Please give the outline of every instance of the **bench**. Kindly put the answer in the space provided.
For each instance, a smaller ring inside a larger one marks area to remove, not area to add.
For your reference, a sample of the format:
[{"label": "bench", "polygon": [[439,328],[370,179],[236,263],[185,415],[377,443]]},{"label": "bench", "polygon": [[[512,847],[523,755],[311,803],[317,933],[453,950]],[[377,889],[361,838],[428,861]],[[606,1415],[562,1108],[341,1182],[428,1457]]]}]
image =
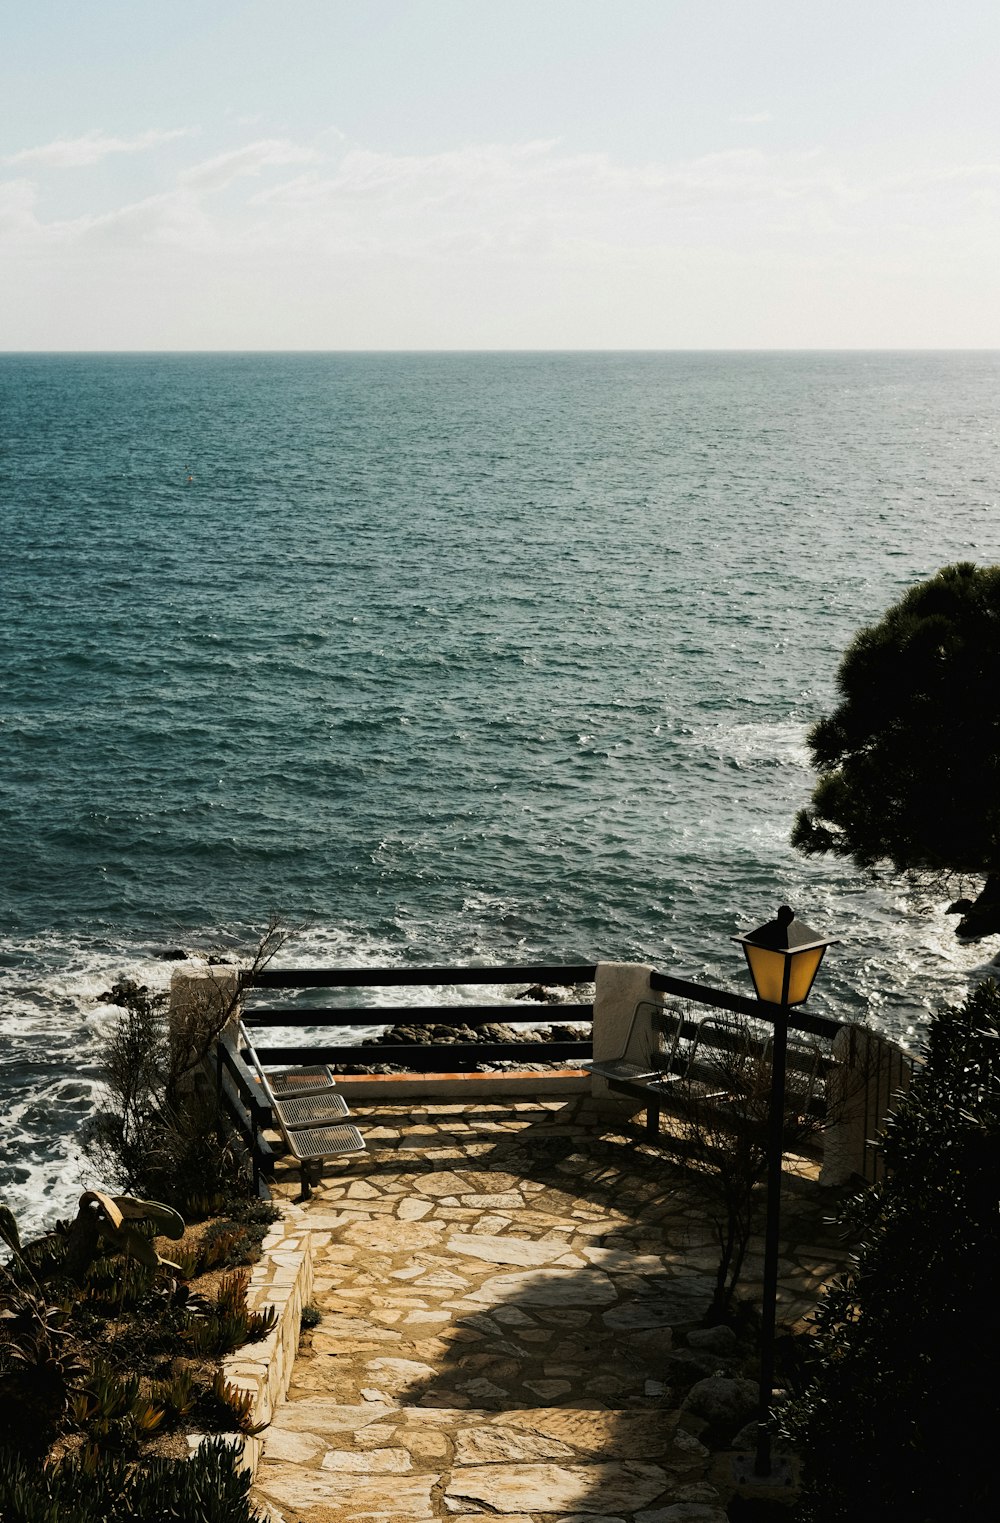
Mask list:
[{"label": "bench", "polygon": [[[640,1001],[633,1013],[619,1057],[587,1062],[579,1065],[605,1081],[612,1091],[639,1101],[645,1109],[645,1133],[650,1140],[659,1136],[662,1110],[684,1111],[695,1099],[716,1108],[722,1114],[745,1101],[749,1092],[741,1083],[740,1068],[744,1062],[748,1071],[769,1069],[773,1036],[759,1033],[743,1018],[715,1014],[696,1020],[650,1001]],[[821,1086],[826,1066],[818,1043],[794,1041],[788,1048],[788,1071],[799,1078],[799,1109],[806,1115],[821,1115],[826,1108],[816,1090]],[[659,1030],[659,1050],[647,1051],[644,1062],[634,1050],[637,1031]],[[724,1053],[733,1060],[726,1063]],[[640,1014],[647,1018],[640,1024]]]},{"label": "bench", "polygon": [[273,1119],[284,1140],[287,1150],[300,1166],[301,1200],[310,1199],[313,1185],[319,1182],[322,1162],[328,1158],[365,1152],[365,1142],[357,1126],[344,1120],[349,1114],[349,1107],[337,1089],[333,1072],[325,1066],[295,1068],[267,1073],[263,1068],[244,1025],[239,1023],[239,1038],[269,1105]]}]

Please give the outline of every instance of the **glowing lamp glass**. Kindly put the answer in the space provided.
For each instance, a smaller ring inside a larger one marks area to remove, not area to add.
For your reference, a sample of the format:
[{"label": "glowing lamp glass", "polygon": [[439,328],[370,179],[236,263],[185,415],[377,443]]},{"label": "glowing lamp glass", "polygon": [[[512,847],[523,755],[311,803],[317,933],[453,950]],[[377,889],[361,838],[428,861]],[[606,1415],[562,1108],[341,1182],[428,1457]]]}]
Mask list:
[{"label": "glowing lamp glass", "polygon": [[736,938],[743,947],[758,999],[764,1002],[788,1007],[800,1004],[807,999],[827,946],[835,943],[823,939],[794,918],[793,912],[786,906],[782,906],[775,920],[746,935]]}]

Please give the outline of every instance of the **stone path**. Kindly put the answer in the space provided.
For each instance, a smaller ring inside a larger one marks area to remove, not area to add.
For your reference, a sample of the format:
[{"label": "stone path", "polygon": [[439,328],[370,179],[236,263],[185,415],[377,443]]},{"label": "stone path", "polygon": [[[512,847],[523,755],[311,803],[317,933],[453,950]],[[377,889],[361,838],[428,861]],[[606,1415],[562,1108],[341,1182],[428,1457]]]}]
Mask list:
[{"label": "stone path", "polygon": [[[287,1400],[267,1431],[254,1496],[285,1523],[483,1523],[489,1517],[520,1523],[723,1523],[726,1486],[717,1462],[696,1435],[705,1425],[676,1410],[694,1376],[732,1364],[682,1344],[709,1304],[715,1260],[711,1234],[682,1170],[609,1128],[609,1113],[585,1099],[508,1103],[422,1104],[409,1112],[354,1108],[371,1151],[329,1176],[302,1213],[316,1251],[313,1302],[323,1318],[304,1338]],[[838,1266],[833,1245],[820,1236],[822,1207],[809,1190],[789,1196],[782,1216],[798,1246],[788,1248],[782,1263],[783,1320],[790,1322],[809,1308],[817,1286]]]}]

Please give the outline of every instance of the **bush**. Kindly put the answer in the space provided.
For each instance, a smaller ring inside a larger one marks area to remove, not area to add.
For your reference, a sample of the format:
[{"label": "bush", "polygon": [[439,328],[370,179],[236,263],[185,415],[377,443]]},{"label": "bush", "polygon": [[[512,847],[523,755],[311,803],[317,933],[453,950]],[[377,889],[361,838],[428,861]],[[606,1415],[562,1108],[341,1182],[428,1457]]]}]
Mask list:
[{"label": "bush", "polygon": [[925,1065],[887,1127],[884,1146],[888,1173],[884,1183],[854,1201],[847,1221],[860,1235],[854,1267],[833,1285],[819,1308],[809,1384],[784,1415],[785,1430],[802,1449],[805,1475],[799,1516],[811,1523],[886,1517],[953,1523],[987,1515],[995,1489],[995,1393],[990,1389],[1000,1353],[1000,1312],[995,1269],[1000,1257],[1000,991],[986,982],[961,1007],[943,1010],[932,1022]]},{"label": "bush", "polygon": [[154,1198],[193,1217],[193,1201],[237,1200],[253,1194],[251,1164],[207,1074],[217,1038],[239,1007],[243,992],[280,948],[288,934],[274,916],[251,958],[242,969],[235,993],[226,980],[213,981],[201,998],[188,1004],[184,1018],[168,1024],[166,997],[128,980],[120,980],[105,997],[121,1008],[119,1018],[106,1044],[102,1065],[105,1090],[102,1106],[83,1129],[83,1148],[128,1192]]},{"label": "bush", "polygon": [[9,1449],[0,1449],[0,1517],[7,1523],[264,1523],[249,1501],[250,1475],[239,1468],[232,1449],[220,1440],[205,1441],[190,1460],[154,1460],[138,1468],[116,1459],[107,1459],[95,1466],[86,1455],[43,1470],[28,1465]]}]

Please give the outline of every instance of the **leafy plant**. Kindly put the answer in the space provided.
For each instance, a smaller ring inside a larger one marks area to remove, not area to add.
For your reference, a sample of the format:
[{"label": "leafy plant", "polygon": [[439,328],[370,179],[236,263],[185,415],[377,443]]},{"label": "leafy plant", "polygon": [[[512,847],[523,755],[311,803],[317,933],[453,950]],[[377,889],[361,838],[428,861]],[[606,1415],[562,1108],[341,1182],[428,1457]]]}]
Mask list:
[{"label": "leafy plant", "polygon": [[800,1444],[804,1457],[803,1519],[811,1523],[903,1516],[917,1520],[971,1520],[989,1512],[995,1492],[994,1413],[981,1385],[1000,1357],[1000,1311],[994,1279],[1000,1251],[1000,995],[994,983],[983,983],[960,1008],[943,1010],[932,1021],[925,1063],[886,1129],[884,1148],[888,1174],[883,1183],[853,1201],[846,1223],[859,1239],[854,1267],[831,1287],[819,1308],[808,1383],[783,1415],[786,1431]]},{"label": "leafy plant", "polygon": [[105,1101],[84,1130],[84,1148],[105,1167],[109,1166],[124,1188],[185,1211],[190,1197],[213,1199],[250,1193],[250,1171],[246,1153],[206,1076],[206,1065],[218,1036],[236,1011],[244,990],[281,947],[288,932],[273,918],[234,987],[230,979],[210,981],[201,995],[187,1004],[183,1017],[168,1022],[164,996],[123,980],[114,990],[121,1014],[105,1048],[103,1067]]},{"label": "leafy plant", "polygon": [[254,1396],[251,1392],[242,1390],[226,1380],[222,1371],[218,1371],[213,1382],[213,1394],[217,1402],[232,1417],[232,1423],[236,1430],[248,1436],[253,1436],[261,1432],[268,1425],[264,1422],[257,1423],[253,1419]]},{"label": "leafy plant", "polygon": [[4,1523],[179,1523],[265,1523],[249,1501],[250,1478],[227,1443],[222,1440],[205,1441],[189,1460],[153,1460],[139,1468],[113,1456],[96,1463],[92,1453],[86,1451],[53,1467],[42,1468],[29,1463],[13,1451],[0,1448],[0,1516]]},{"label": "leafy plant", "polygon": [[142,1437],[150,1435],[160,1427],[166,1414],[164,1406],[145,1393],[140,1377],[134,1373],[122,1374],[101,1361],[96,1360],[72,1406],[72,1414],[79,1426],[85,1429],[90,1443],[102,1453],[108,1448],[126,1449]]},{"label": "leafy plant", "polygon": [[996,673],[1000,662],[1000,566],[979,567],[969,562],[949,566],[908,591],[877,624],[860,631],[844,655],[836,677],[841,703],[811,730],[808,741],[819,776],[810,806],[797,816],[792,843],[808,854],[827,852],[853,858],[862,868],[889,862],[897,870],[987,875],[984,890],[958,929],[968,936],[1000,931],[1000,741],[995,716]]},{"label": "leafy plant", "polygon": [[155,1398],[162,1405],[169,1416],[176,1420],[184,1419],[193,1411],[197,1397],[194,1375],[187,1369],[172,1375],[169,1379],[158,1383],[154,1389]]},{"label": "leafy plant", "polygon": [[76,1383],[85,1369],[66,1336],[67,1307],[46,1302],[42,1297],[9,1282],[0,1309],[0,1442],[14,1442],[32,1452],[43,1452],[53,1438],[69,1406]]},{"label": "leafy plant", "polygon": [[257,1341],[267,1335],[277,1323],[277,1310],[271,1305],[263,1312],[250,1311],[246,1303],[250,1274],[245,1270],[222,1278],[214,1303],[199,1297],[197,1303],[192,1297],[191,1320],[184,1334],[193,1351],[208,1356],[221,1356],[249,1342]]}]

